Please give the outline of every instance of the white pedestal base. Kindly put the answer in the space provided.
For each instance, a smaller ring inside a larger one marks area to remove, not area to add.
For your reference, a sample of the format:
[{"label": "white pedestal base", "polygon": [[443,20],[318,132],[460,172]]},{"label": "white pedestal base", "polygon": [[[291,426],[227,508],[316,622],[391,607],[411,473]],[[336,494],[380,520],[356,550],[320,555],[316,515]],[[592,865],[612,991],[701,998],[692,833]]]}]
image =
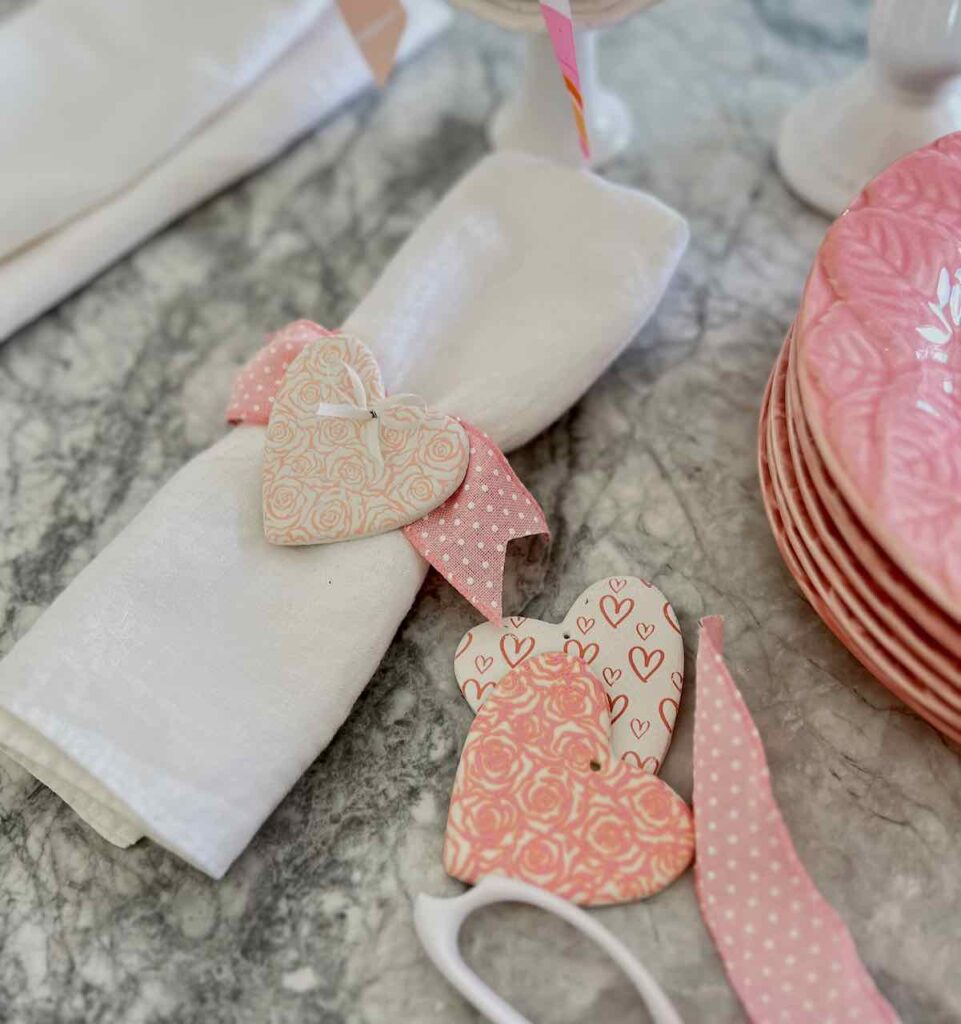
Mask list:
[{"label": "white pedestal base", "polygon": [[[517,92],[496,113],[489,127],[489,136],[494,149],[520,150],[573,166],[582,166],[586,163],[580,151],[569,95],[564,86],[548,36],[544,33],[528,35],[525,60]],[[596,33],[582,32],[576,35],[578,62],[591,150],[590,167],[602,166],[624,150],[631,138],[631,118],[627,106],[621,99],[600,84],[597,65]]]},{"label": "white pedestal base", "polygon": [[869,31],[869,62],[844,80],[814,91],[789,112],[781,128],[777,162],[786,181],[802,198],[829,215],[839,215],[869,181],[892,162],[950,132],[961,130],[961,20],[958,0],[874,0]]},{"label": "white pedestal base", "polygon": [[789,112],[782,125],[777,152],[780,171],[793,190],[807,202],[830,216],[838,216],[874,176],[900,157],[950,132],[961,130],[961,91],[955,88],[944,89],[932,99],[900,90],[881,81],[874,68],[868,64],[840,83],[814,91]]}]

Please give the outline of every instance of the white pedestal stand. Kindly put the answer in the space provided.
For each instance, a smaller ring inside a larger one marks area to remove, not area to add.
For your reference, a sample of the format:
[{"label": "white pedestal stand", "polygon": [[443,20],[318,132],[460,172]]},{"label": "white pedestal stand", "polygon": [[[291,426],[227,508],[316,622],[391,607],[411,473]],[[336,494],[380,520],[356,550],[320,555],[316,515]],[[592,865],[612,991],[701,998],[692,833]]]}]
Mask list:
[{"label": "white pedestal stand", "polygon": [[[564,87],[548,35],[540,33],[528,35],[524,63],[518,90],[497,112],[489,127],[489,137],[494,148],[521,150],[576,166],[585,163],[580,151],[569,95]],[[602,166],[624,150],[631,137],[631,118],[626,103],[601,85],[598,72],[597,32],[581,31],[575,35],[582,92],[591,150],[591,167]]]},{"label": "white pedestal stand", "polygon": [[868,62],[843,81],[817,89],[790,111],[782,124],[777,153],[781,172],[793,190],[813,206],[832,216],[838,216],[875,175],[900,157],[952,131],[961,130],[961,0],[876,0],[870,23]]},{"label": "white pedestal stand", "polygon": [[[570,101],[536,0],[523,4],[506,0],[451,0],[454,5],[509,30],[527,34],[525,57],[518,88],[495,115],[488,129],[493,148],[521,150],[570,165],[583,166],[585,162],[580,151]],[[632,135],[631,115],[625,102],[604,87],[600,81],[597,30],[620,22],[638,11],[652,5],[657,0],[594,0],[586,11],[572,0],[581,88],[591,149],[590,167],[601,167],[625,149]]]}]

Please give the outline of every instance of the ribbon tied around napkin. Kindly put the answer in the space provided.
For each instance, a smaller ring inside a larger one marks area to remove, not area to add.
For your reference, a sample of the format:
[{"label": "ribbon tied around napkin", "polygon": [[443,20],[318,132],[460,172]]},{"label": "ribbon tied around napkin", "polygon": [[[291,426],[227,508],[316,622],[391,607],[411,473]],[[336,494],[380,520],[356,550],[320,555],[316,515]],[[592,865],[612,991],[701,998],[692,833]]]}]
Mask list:
[{"label": "ribbon tied around napkin", "polygon": [[543,511],[517,478],[503,454],[483,432],[457,418],[430,409],[423,398],[412,394],[387,395],[375,357],[358,339],[299,320],[271,336],[263,349],[238,373],[227,413],[229,422],[267,425],[262,489],[264,526],[268,542],[288,546],[333,543],[402,529],[413,547],[488,619],[500,623],[506,545],[515,538],[548,532]]}]

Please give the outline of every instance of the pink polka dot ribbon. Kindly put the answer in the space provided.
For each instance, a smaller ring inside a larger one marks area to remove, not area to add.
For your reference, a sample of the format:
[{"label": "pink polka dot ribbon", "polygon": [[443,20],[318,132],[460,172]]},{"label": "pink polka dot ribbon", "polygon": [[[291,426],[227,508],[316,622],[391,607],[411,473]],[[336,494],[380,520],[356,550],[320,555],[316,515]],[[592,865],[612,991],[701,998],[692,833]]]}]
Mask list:
[{"label": "pink polka dot ribbon", "polygon": [[[507,544],[512,540],[549,532],[543,511],[512,470],[506,458],[489,437],[477,428],[460,420],[470,442],[470,459],[462,484],[444,503],[402,529],[413,547],[487,618],[499,624],[502,616],[503,584]],[[268,337],[266,345],[239,370],[225,414],[231,424],[267,425],[278,389],[291,362],[309,344],[320,338],[333,337],[337,334],[309,321],[300,319]]]},{"label": "pink polka dot ribbon", "polygon": [[504,455],[487,435],[475,427],[461,421],[470,441],[470,458],[464,482],[447,501],[422,518],[404,528],[405,535],[418,552],[488,619],[500,625],[502,614],[502,587],[507,545],[511,540],[549,532],[543,512],[536,501],[515,475]]},{"label": "pink polka dot ribbon", "polygon": [[234,426],[241,423],[267,425],[274,400],[290,362],[310,343],[320,338],[333,337],[336,333],[308,320],[298,320],[268,336],[266,343],[237,373],[226,412],[227,421]]},{"label": "pink polka dot ribbon", "polygon": [[775,801],[760,736],[723,660],[723,619],[712,617],[702,620],[698,653],[694,748],[694,803],[697,858],[695,868],[697,892],[703,915],[735,989],[751,1021],[790,1024],[889,1024],[900,1019],[874,985],[841,918],[818,892],[799,859]]}]

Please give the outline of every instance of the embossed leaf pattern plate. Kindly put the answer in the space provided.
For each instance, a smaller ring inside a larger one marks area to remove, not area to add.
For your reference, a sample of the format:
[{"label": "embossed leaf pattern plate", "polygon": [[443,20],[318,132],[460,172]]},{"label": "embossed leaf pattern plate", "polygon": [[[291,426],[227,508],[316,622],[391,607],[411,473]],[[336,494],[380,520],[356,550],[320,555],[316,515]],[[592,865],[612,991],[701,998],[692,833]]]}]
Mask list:
[{"label": "embossed leaf pattern plate", "polygon": [[961,625],[961,137],[951,136],[894,164],[869,185],[849,210],[831,227],[819,251],[803,297],[797,323],[796,383],[800,409],[818,456],[863,529],[894,564],[918,587],[942,618],[953,620],[955,637]]}]

